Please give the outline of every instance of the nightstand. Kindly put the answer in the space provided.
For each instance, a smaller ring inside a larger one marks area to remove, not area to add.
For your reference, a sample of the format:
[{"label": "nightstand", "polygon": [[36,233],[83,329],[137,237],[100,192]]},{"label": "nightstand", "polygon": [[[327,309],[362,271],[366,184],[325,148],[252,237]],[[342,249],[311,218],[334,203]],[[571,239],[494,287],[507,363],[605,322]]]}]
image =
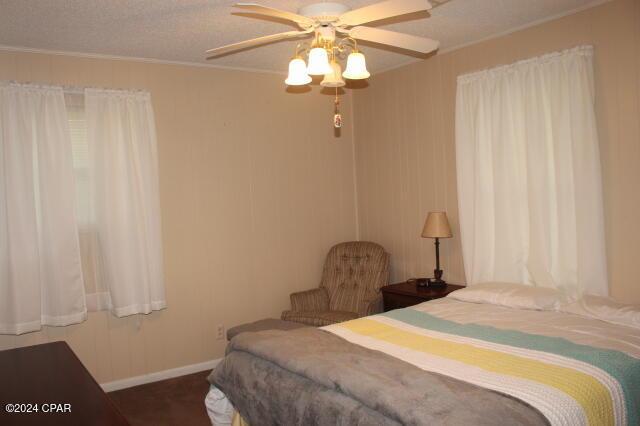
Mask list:
[{"label": "nightstand", "polygon": [[415,282],[403,282],[382,287],[381,289],[383,296],[385,312],[395,309],[403,308],[415,305],[427,301],[441,298],[458,289],[464,288],[464,285],[452,284],[447,284],[443,287],[418,287]]}]

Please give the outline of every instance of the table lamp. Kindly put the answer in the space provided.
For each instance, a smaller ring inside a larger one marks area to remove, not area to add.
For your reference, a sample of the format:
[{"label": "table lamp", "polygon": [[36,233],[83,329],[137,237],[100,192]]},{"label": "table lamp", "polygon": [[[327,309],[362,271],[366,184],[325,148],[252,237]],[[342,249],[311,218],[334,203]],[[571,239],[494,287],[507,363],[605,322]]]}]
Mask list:
[{"label": "table lamp", "polygon": [[436,264],[436,268],[434,271],[434,279],[430,280],[430,285],[435,286],[443,286],[447,283],[442,278],[443,271],[440,269],[439,254],[439,238],[451,238],[452,234],[450,226],[445,212],[429,212],[425,222],[422,234],[422,238],[435,238]]}]

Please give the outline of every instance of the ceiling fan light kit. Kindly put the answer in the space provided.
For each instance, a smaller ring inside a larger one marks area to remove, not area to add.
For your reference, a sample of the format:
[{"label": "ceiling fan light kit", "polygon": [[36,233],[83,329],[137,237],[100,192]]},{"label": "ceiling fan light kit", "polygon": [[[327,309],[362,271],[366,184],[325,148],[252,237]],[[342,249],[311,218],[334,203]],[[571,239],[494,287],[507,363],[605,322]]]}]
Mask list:
[{"label": "ceiling fan light kit", "polygon": [[[310,76],[322,75],[325,77],[320,84],[324,87],[341,87],[345,85],[343,78],[354,79],[367,79],[370,75],[366,68],[366,61],[364,55],[357,50],[357,45],[355,40],[348,37],[336,44],[319,36],[315,47],[311,48],[308,55],[308,65],[305,72]],[[288,86],[290,81],[297,82],[303,80],[298,63],[302,60],[300,50],[305,51],[309,48],[303,44],[299,44],[289,66],[289,74],[285,82]],[[337,59],[344,57],[344,53],[351,48],[351,52],[347,59],[347,67],[343,73],[341,67]],[[294,66],[294,60],[297,64]]]},{"label": "ceiling fan light kit", "polygon": [[320,84],[321,86],[326,87],[341,87],[345,86],[345,83],[340,65],[338,62],[332,61],[331,65],[333,72],[326,74]]},{"label": "ceiling fan light kit", "polygon": [[326,49],[321,47],[313,47],[309,52],[309,58],[307,70],[307,73],[312,76],[317,75],[325,75],[333,72],[333,71],[329,63],[329,57],[328,53]]},{"label": "ceiling fan light kit", "polygon": [[[312,36],[313,40],[298,44],[293,58],[289,64],[289,72],[285,81],[286,85],[295,86],[310,84],[312,75],[323,75],[322,87],[344,87],[344,78],[355,80],[365,79],[369,77],[364,54],[358,50],[357,40],[387,45],[426,54],[436,50],[440,44],[435,40],[361,25],[367,23],[418,12],[428,11],[433,7],[428,0],[387,0],[372,5],[352,10],[347,6],[339,3],[325,2],[304,6],[294,13],[252,3],[238,3],[233,6],[254,15],[260,15],[293,21],[301,30],[275,34],[212,49],[206,52],[209,59],[233,52],[281,40]],[[346,68],[342,74],[339,60],[347,59]],[[304,54],[308,55],[308,65],[304,60]]]},{"label": "ceiling fan light kit", "polygon": [[366,68],[366,62],[365,57],[361,52],[355,51],[348,55],[347,63],[347,67],[343,73],[343,76],[348,79],[364,79],[369,78],[370,74]]},{"label": "ceiling fan light kit", "polygon": [[299,86],[308,84],[313,80],[307,73],[307,68],[305,63],[303,59],[298,57],[291,60],[289,64],[289,70],[287,79],[285,81],[286,84],[290,86]]}]

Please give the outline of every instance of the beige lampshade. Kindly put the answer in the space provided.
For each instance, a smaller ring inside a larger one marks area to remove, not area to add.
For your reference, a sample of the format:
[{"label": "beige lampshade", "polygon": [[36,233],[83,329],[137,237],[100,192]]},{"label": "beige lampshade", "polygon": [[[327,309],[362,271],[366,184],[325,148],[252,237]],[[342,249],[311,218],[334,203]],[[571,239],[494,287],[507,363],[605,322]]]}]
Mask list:
[{"label": "beige lampshade", "polygon": [[450,226],[445,212],[429,212],[423,229],[422,236],[424,238],[451,238],[452,234]]}]

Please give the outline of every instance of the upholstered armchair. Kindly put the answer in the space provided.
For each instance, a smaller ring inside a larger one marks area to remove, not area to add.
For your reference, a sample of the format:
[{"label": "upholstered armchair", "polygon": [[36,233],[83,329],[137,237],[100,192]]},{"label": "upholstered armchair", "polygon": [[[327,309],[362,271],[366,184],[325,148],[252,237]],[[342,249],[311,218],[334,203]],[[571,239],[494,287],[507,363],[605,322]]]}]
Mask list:
[{"label": "upholstered armchair", "polygon": [[314,326],[323,326],[381,312],[383,309],[380,288],[388,284],[389,276],[389,256],[380,245],[372,242],[362,242],[357,241],[341,243],[331,248],[326,258],[321,281],[319,288],[291,294],[291,310],[282,312],[282,320],[292,321]]}]

